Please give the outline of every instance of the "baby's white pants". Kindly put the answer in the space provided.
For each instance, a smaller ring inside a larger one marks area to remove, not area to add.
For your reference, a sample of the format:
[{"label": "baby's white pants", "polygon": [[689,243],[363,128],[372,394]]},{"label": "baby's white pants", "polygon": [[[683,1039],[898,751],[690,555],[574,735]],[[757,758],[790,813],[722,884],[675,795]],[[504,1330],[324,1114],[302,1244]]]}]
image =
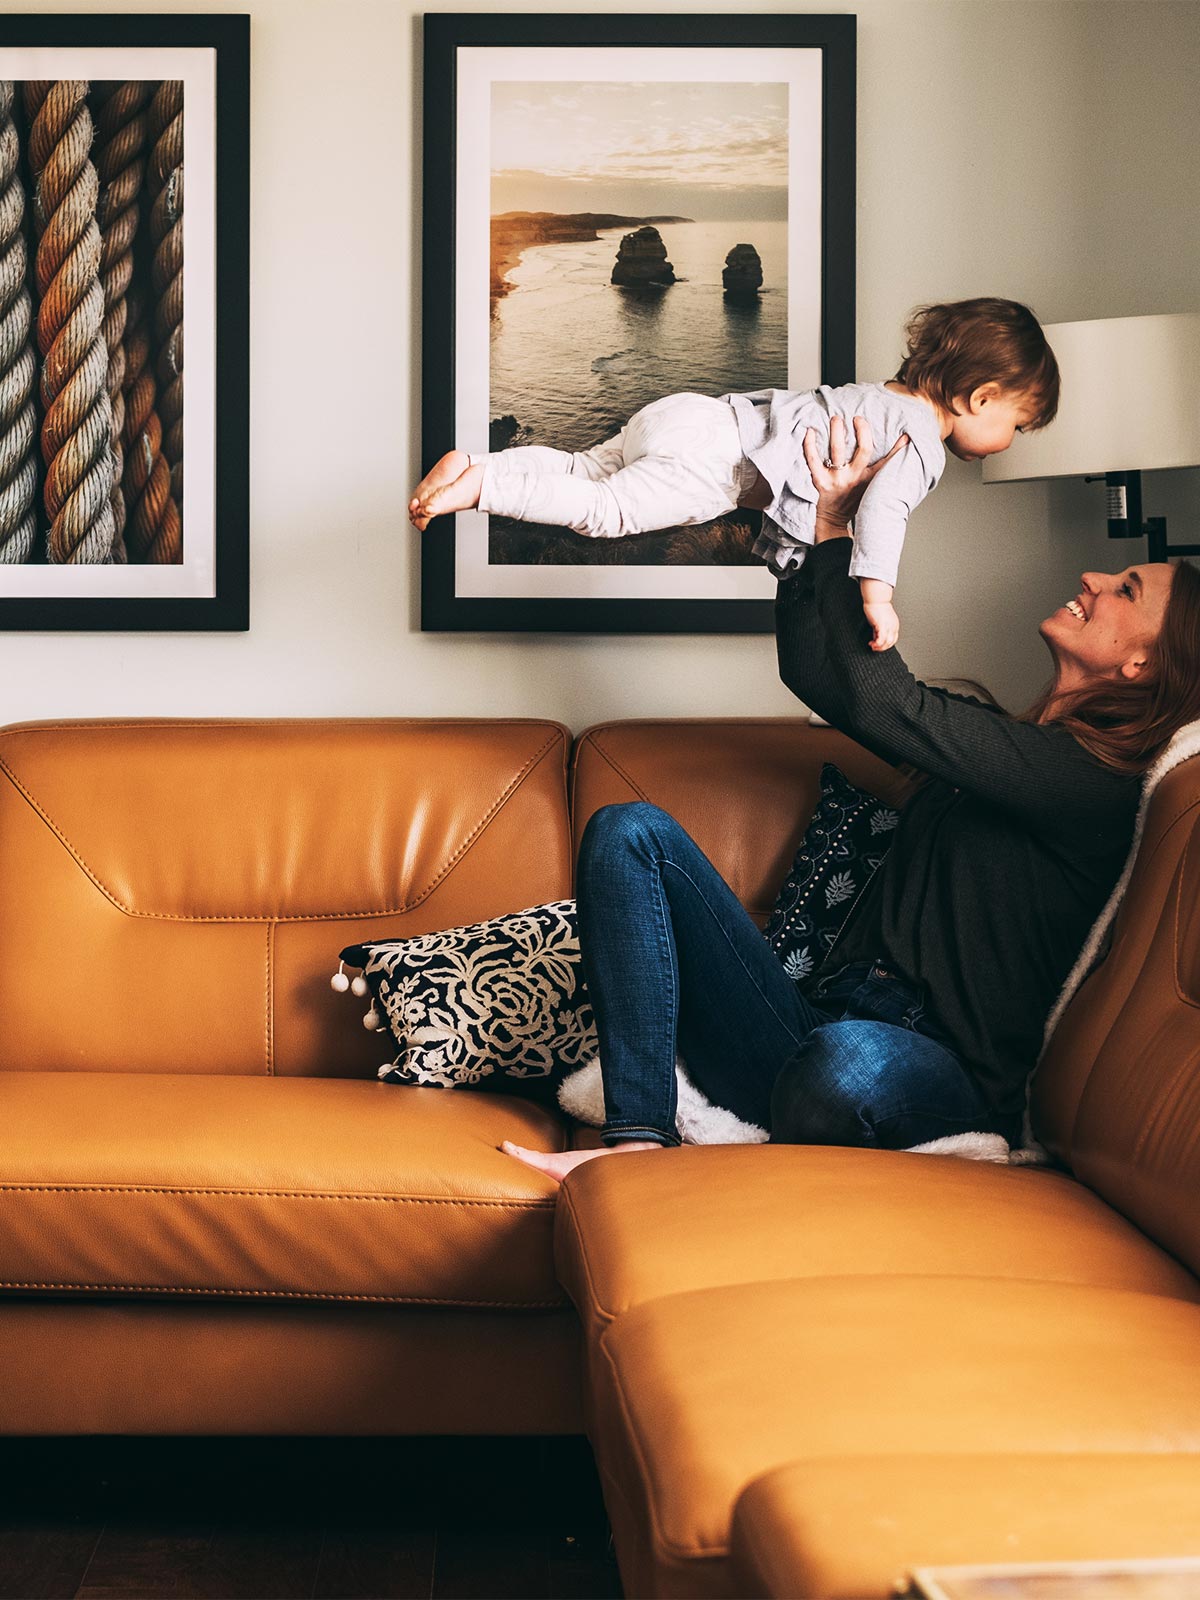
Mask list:
[{"label": "baby's white pants", "polygon": [[486,456],[478,508],[490,514],[570,529],[593,538],[613,538],[708,521],[736,508],[747,476],[735,413],[728,401],[687,393],[665,397],[637,411],[617,436],[584,452],[567,452],[540,446],[518,447]]}]

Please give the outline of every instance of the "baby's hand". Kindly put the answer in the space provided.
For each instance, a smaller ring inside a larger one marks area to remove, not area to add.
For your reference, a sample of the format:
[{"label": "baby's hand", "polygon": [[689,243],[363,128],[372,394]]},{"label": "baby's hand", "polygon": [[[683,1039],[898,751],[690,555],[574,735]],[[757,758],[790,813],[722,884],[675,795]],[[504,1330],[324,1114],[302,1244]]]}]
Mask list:
[{"label": "baby's hand", "polygon": [[873,631],[870,648],[879,652],[892,648],[897,642],[899,635],[899,617],[894,607],[890,602],[882,601],[864,602],[863,609]]}]

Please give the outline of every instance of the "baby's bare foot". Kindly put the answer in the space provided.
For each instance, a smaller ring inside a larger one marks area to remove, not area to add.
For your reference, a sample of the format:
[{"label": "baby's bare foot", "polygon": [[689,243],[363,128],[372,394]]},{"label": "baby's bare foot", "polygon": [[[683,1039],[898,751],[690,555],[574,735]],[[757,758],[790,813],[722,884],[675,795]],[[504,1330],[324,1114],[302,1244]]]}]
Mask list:
[{"label": "baby's bare foot", "polygon": [[421,524],[416,520],[429,496],[436,490],[451,483],[469,468],[470,464],[468,453],[453,448],[441,457],[430,471],[419,483],[409,503],[410,518],[415,525],[423,528],[429,519],[427,515]]},{"label": "baby's bare foot", "polygon": [[545,1153],[520,1146],[510,1141],[504,1141],[500,1147],[502,1151],[560,1182],[571,1170],[585,1162],[600,1157],[633,1150],[654,1150],[664,1148],[654,1141],[626,1141],[610,1146],[558,1153]]},{"label": "baby's bare foot", "polygon": [[473,509],[478,503],[484,468],[481,463],[469,467],[450,483],[433,489],[418,505],[416,511],[410,514],[415,526],[423,530],[433,518],[463,510]]}]

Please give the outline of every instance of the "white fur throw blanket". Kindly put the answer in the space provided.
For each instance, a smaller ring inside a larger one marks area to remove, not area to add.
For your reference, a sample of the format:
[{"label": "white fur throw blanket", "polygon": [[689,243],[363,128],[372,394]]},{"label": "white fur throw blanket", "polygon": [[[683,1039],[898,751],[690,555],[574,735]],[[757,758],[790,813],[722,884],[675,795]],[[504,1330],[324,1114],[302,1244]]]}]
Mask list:
[{"label": "white fur throw blanket", "polygon": [[[1132,875],[1152,795],[1165,774],[1184,761],[1200,754],[1200,721],[1181,728],[1145,777],[1130,850],[1122,875],[1095,924],[1046,1022],[1043,1051],[1072,997],[1105,952],[1108,935]],[[683,1062],[677,1058],[677,1130],[684,1144],[763,1143],[770,1137],[763,1128],[748,1124],[729,1111],[711,1104],[689,1079]],[[999,1134],[969,1133],[946,1137],[913,1147],[915,1153],[943,1154],[1001,1163],[1032,1164],[1047,1158],[1032,1136],[1027,1115],[1022,1149],[1012,1150]],[[599,1058],[595,1058],[562,1081],[558,1093],[559,1104],[568,1115],[593,1126],[603,1126],[605,1111]]]},{"label": "white fur throw blanket", "polygon": [[[743,1121],[732,1112],[712,1104],[691,1081],[681,1060],[676,1058],[677,1102],[676,1128],[684,1143],[701,1145],[765,1143],[770,1137],[765,1129]],[[606,1119],[599,1057],[567,1076],[559,1086],[558,1097],[561,1108],[577,1120],[593,1126],[602,1126]],[[950,1154],[1002,1163],[1009,1159],[1009,1145],[999,1134],[967,1133],[937,1140],[913,1148],[918,1152]]]}]

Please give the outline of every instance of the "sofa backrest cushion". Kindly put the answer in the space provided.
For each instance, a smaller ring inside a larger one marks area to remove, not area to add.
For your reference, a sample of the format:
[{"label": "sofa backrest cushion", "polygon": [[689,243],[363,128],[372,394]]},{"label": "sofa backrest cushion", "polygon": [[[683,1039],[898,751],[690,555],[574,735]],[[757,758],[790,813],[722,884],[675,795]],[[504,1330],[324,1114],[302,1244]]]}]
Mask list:
[{"label": "sofa backrest cushion", "polygon": [[1194,1201],[1200,1186],[1200,758],[1181,763],[1162,780],[1151,801],[1134,872],[1114,925],[1110,952],[1079,989],[1059,1023],[1033,1084],[1034,1132],[1082,1180],[1195,1271],[1200,1271],[1200,1211]]},{"label": "sofa backrest cushion", "polygon": [[896,804],[909,786],[896,770],[831,728],[811,726],[805,717],[771,719],[713,719],[616,722],[591,728],[577,739],[572,775],[572,824],[576,852],[589,817],[604,805],[646,799],[675,816],[710,858],[757,921],[765,922],[817,803],[822,763],[834,762],[854,784]]},{"label": "sofa backrest cushion", "polygon": [[340,949],[351,942],[426,932],[565,897],[570,891],[570,851],[566,799],[567,730],[549,721],[141,721],[35,724],[0,730],[0,1069],[367,1075],[388,1055],[328,983]]}]

